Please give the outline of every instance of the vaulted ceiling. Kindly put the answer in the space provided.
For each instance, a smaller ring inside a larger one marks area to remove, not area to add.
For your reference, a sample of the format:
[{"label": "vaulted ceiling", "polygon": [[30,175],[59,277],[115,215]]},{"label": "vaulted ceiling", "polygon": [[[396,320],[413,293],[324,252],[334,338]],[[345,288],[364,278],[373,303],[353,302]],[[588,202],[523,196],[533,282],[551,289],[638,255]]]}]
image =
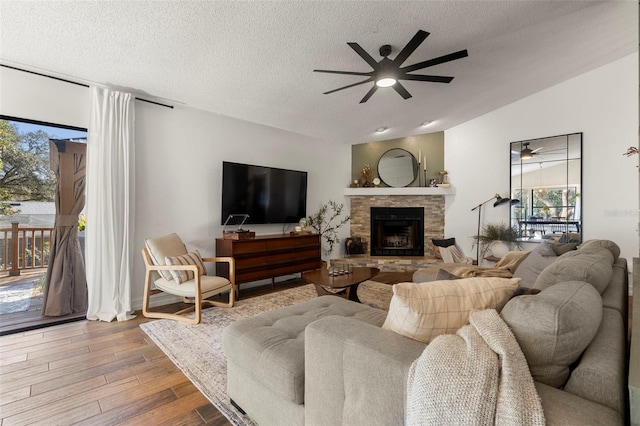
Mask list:
[{"label": "vaulted ceiling", "polygon": [[[634,1],[560,1],[549,1],[136,1],[0,2],[0,63],[83,81],[113,85],[172,102],[339,143],[358,143],[444,130],[637,51],[638,47],[638,4]],[[402,83],[413,96],[406,101],[391,88],[380,89],[365,104],[358,103],[374,84],[368,83],[326,95],[322,93],[363,80],[359,76],[313,73],[314,68],[367,72],[372,70],[346,43],[355,42],[379,61],[378,47],[387,43],[394,49],[391,60],[420,28],[431,34],[405,62],[405,66],[467,48],[469,56],[413,73],[454,76],[450,84],[409,81]],[[390,128],[383,135],[373,133],[381,125]]]}]

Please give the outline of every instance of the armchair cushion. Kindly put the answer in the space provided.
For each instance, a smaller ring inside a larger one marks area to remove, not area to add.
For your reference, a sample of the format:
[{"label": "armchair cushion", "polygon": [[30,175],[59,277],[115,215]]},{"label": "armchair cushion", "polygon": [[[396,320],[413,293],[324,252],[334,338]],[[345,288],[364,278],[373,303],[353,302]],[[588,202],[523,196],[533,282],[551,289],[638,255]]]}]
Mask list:
[{"label": "armchair cushion", "polygon": [[[154,264],[160,266],[165,265],[165,258],[168,256],[179,256],[188,254],[186,247],[178,235],[174,233],[165,236],[146,240],[145,241],[145,245]],[[174,280],[170,270],[162,270],[157,272],[167,281]]]},{"label": "armchair cushion", "polygon": [[[156,287],[165,292],[181,297],[185,297],[194,298],[196,295],[196,278],[180,283],[179,283],[174,280],[167,280],[163,278],[158,278],[154,283]],[[222,292],[230,287],[230,281],[224,277],[212,276],[205,276],[200,276],[201,284],[201,292],[204,297],[211,297],[205,293],[216,291]]]},{"label": "armchair cushion", "polygon": [[[179,256],[165,256],[165,265],[195,265],[199,267],[200,275],[206,275],[206,270],[198,249],[193,252]],[[184,270],[170,270],[171,274],[174,280],[179,284],[194,279],[194,274],[192,271]]]}]

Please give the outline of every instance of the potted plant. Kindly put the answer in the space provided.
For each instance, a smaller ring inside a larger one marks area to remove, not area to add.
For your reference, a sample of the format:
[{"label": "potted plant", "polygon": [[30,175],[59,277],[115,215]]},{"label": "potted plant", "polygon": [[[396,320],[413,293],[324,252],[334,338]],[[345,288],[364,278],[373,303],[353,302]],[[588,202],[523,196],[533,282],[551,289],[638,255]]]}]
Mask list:
[{"label": "potted plant", "polygon": [[329,202],[322,205],[318,211],[307,218],[307,225],[317,233],[321,235],[321,239],[326,243],[324,251],[326,255],[330,255],[334,249],[334,245],[340,241],[337,232],[340,228],[350,220],[350,216],[341,218],[342,213],[345,205],[331,200]]},{"label": "potted plant", "polygon": [[517,229],[504,223],[496,223],[492,224],[488,224],[483,227],[480,236],[473,236],[474,244],[480,244],[481,252],[483,258],[488,250],[491,249],[491,254],[496,257],[501,257],[514,247],[522,248],[521,242],[518,240],[519,234]]}]

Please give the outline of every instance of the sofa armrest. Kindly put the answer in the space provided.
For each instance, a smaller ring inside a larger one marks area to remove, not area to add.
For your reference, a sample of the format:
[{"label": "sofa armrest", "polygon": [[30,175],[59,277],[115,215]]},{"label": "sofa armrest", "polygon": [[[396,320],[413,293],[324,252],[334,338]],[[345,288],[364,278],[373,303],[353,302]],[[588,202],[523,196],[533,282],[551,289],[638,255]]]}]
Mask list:
[{"label": "sofa armrest", "polygon": [[406,399],[406,382],[410,365],[424,350],[425,344],[352,318],[332,316],[317,321],[307,326],[305,333],[305,422],[309,425],[343,424],[356,425],[378,425],[403,424]]},{"label": "sofa armrest", "polygon": [[629,370],[628,381],[630,404],[630,425],[640,425],[640,258],[633,258],[633,290],[632,325],[629,364]]}]

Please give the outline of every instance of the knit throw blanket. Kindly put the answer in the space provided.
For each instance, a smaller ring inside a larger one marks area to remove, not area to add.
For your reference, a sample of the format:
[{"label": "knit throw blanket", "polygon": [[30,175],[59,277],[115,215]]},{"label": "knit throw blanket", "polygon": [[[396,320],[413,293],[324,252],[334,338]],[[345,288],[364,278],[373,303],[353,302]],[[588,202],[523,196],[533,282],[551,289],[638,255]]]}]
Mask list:
[{"label": "knit throw blanket", "polygon": [[442,335],[433,340],[425,349],[421,356],[411,365],[408,378],[406,420],[406,425],[544,425],[545,421],[542,406],[524,356],[513,334],[495,310],[471,311],[469,319],[470,323],[459,330],[456,335]]}]

